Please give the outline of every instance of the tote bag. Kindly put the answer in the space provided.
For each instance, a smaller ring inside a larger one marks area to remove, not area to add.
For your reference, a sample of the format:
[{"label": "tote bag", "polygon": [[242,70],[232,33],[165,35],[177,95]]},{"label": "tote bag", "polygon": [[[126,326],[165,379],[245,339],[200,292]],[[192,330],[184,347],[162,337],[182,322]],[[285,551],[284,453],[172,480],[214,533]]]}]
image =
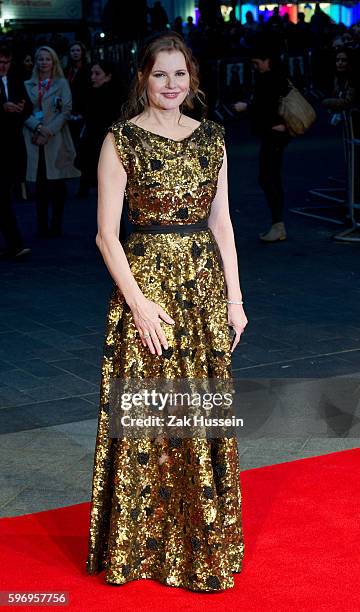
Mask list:
[{"label": "tote bag", "polygon": [[281,97],[278,112],[284,121],[290,135],[294,137],[305,133],[316,120],[316,114],[314,109],[311,105],[291,82],[289,80],[290,89],[286,96]]}]

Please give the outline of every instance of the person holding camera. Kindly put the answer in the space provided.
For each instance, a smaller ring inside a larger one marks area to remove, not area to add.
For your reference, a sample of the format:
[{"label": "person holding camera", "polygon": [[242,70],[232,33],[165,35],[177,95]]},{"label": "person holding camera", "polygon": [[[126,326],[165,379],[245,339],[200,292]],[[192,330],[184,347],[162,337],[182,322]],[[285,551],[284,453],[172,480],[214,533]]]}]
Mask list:
[{"label": "person holding camera", "polygon": [[[76,154],[68,123],[72,107],[72,99],[70,87],[64,76],[59,59],[55,51],[46,45],[37,49],[35,56],[35,65],[31,79],[25,81],[25,86],[33,107],[32,115],[24,122],[24,134],[28,157],[26,180],[36,183],[36,201],[38,236],[42,238],[60,236],[62,232],[62,223],[66,191],[65,179],[72,178],[80,176],[80,171],[76,169],[73,162]],[[48,214],[49,200],[52,200],[52,218],[49,226]]]}]

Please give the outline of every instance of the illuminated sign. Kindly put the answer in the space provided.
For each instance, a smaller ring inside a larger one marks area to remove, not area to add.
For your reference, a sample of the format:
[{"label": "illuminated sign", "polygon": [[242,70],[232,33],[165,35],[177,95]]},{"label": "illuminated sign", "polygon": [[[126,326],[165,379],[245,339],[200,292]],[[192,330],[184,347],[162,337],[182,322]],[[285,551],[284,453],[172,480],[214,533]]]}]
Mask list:
[{"label": "illuminated sign", "polygon": [[1,20],[45,20],[58,19],[65,20],[69,19],[74,20],[82,18],[81,0],[3,0],[1,11]]}]

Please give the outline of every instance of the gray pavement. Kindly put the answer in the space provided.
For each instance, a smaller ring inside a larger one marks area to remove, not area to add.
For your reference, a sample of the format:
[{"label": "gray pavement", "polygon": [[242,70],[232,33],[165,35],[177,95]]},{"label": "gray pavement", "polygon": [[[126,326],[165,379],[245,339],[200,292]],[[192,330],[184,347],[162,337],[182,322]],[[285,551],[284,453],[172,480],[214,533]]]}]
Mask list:
[{"label": "gray pavement", "polygon": [[[61,238],[38,241],[35,237],[35,206],[32,200],[17,202],[17,213],[32,255],[22,262],[0,262],[1,285],[0,308],[0,516],[13,516],[90,500],[91,476],[97,421],[100,373],[105,316],[111,289],[111,280],[95,245],[96,223],[96,198],[94,193],[86,200],[75,199],[76,182],[70,182],[65,215],[65,235]],[[305,386],[310,379],[349,380],[349,389],[360,376],[360,320],[359,245],[333,242],[332,237],[341,227],[287,212],[288,241],[271,245],[261,244],[256,235],[269,227],[269,215],[257,182],[256,154],[257,144],[249,133],[245,121],[227,125],[230,202],[238,249],[242,287],[249,324],[233,357],[234,377],[248,381],[283,380]],[[359,403],[355,396],[349,408],[341,402],[322,411],[318,422],[327,427],[302,428],[300,421],[291,434],[259,433],[253,437],[239,436],[241,469],[247,469],[360,446]],[[290,144],[285,161],[287,208],[306,205],[309,188],[327,185],[327,175],[343,173],[342,147],[338,132],[328,126],[325,115],[310,134]]]}]

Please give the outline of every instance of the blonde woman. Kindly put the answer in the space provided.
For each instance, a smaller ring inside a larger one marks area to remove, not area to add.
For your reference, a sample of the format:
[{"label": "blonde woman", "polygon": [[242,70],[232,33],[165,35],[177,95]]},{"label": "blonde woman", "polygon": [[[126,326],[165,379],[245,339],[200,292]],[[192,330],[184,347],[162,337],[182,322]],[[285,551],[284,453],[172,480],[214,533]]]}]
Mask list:
[{"label": "blonde woman", "polygon": [[[33,106],[32,114],[24,123],[24,134],[27,151],[27,180],[36,183],[37,224],[39,237],[58,236],[62,235],[62,223],[66,190],[65,179],[77,177],[81,174],[74,166],[75,150],[68,125],[68,121],[71,114],[72,100],[69,84],[65,78],[56,52],[50,47],[42,46],[35,52],[35,62],[32,78],[24,82],[26,89]],[[50,198],[53,206],[50,224],[48,218],[48,207]]]}]

